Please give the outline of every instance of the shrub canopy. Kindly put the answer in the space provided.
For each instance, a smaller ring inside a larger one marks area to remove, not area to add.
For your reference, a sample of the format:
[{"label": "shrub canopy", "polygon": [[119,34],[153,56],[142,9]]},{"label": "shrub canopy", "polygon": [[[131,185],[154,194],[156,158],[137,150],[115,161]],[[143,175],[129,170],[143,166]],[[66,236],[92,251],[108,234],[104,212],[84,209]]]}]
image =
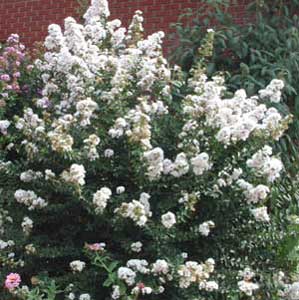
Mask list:
[{"label": "shrub canopy", "polygon": [[[23,299],[144,299],[241,299],[255,295],[268,299],[277,299],[279,285],[283,285],[280,271],[283,266],[277,251],[286,236],[287,216],[294,209],[291,186],[285,176],[284,166],[273,146],[286,130],[290,119],[280,114],[273,104],[279,102],[284,84],[282,80],[274,80],[256,96],[248,97],[242,88],[229,98],[225,96],[224,78],[216,76],[209,80],[205,74],[201,63],[196,64],[187,76],[177,67],[171,69],[162,53],[162,31],[143,38],[142,13],[137,11],[127,31],[122,27],[119,20],[108,21],[109,13],[107,0],[94,0],[84,16],[85,24],[79,24],[72,17],[65,20],[64,31],[57,25],[51,25],[45,43],[46,53],[19,76],[29,76],[32,81],[30,97],[14,91],[6,93],[10,68],[2,71],[1,91],[5,104],[1,108],[0,204],[2,208],[0,215],[1,234],[0,247],[1,280],[6,283],[1,298],[9,300],[13,296]],[[209,30],[207,40],[213,38],[214,32]],[[16,49],[21,45],[15,40]]]}]

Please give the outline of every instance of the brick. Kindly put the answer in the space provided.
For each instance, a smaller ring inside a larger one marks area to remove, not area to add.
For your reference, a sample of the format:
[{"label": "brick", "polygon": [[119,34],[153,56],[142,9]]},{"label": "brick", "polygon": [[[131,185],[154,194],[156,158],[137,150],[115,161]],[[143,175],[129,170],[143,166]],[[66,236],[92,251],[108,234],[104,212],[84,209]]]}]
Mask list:
[{"label": "brick", "polygon": [[[26,44],[30,46],[36,41],[42,41],[47,33],[47,26],[54,22],[59,24],[63,24],[63,19],[70,15],[77,17],[76,11],[77,5],[76,0],[11,0],[7,1],[0,1],[0,41],[6,40],[8,34],[18,32]],[[173,31],[169,27],[170,23],[176,22],[179,15],[187,8],[191,8],[195,9],[199,7],[199,0],[110,0],[111,17],[120,19],[125,27],[129,24],[135,11],[138,10],[143,10],[145,20],[144,24],[146,33],[149,34],[155,31],[162,30],[169,34]],[[230,7],[229,11],[234,15],[237,22],[242,23],[247,22],[248,18],[245,12],[245,8],[250,0],[238,0],[238,4]],[[168,46],[173,45],[178,41],[172,41],[167,37],[164,44]]]}]

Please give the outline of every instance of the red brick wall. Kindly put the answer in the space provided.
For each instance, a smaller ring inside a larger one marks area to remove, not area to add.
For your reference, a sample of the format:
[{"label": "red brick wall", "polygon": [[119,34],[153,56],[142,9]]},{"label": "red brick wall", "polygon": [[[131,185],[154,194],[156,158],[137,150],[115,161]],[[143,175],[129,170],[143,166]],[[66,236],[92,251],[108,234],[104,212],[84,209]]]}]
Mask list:
[{"label": "red brick wall", "polygon": [[[43,40],[47,32],[47,28],[49,24],[54,23],[62,24],[64,18],[68,16],[74,16],[76,11],[77,0],[0,0],[0,41],[5,41],[8,35],[12,33],[17,33],[21,36],[22,40],[26,45],[30,45],[34,42]],[[198,0],[109,0],[112,18],[120,18],[126,26],[134,13],[137,9],[144,11],[146,33],[151,33],[155,31],[162,30],[169,34],[169,24],[176,21],[180,13],[187,8],[196,8],[199,4]],[[231,11],[239,23],[243,23],[245,19],[245,7],[249,0],[238,0],[238,4],[231,7]]]}]

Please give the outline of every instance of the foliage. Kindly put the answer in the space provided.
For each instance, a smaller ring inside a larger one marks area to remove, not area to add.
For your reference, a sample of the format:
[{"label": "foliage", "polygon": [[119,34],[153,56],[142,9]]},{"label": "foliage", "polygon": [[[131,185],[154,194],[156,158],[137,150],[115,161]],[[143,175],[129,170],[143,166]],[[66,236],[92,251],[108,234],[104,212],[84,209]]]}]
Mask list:
[{"label": "foliage", "polygon": [[[248,97],[242,89],[228,98],[223,78],[217,75],[208,81],[204,68],[212,48],[214,33],[210,30],[200,50],[200,58],[187,75],[178,68],[171,69],[162,53],[162,32],[143,38],[142,13],[136,12],[126,34],[118,20],[108,21],[109,12],[107,0],[94,0],[84,16],[85,24],[79,24],[72,17],[65,20],[64,32],[58,25],[51,25],[45,43],[46,53],[34,62],[34,72],[21,74],[23,80],[33,82],[32,95],[28,97],[12,92],[5,101],[9,103],[2,108],[1,123],[10,125],[1,132],[0,175],[0,266],[0,281],[5,284],[0,299],[39,299],[52,300],[71,299],[88,300],[114,299],[129,300],[162,298],[167,299],[227,299],[238,300],[254,297],[265,299],[280,299],[281,293],[288,293],[289,273],[293,271],[293,263],[286,264],[282,245],[288,238],[289,214],[297,214],[295,188],[286,189],[297,184],[286,174],[275,145],[290,123],[290,116],[282,116],[274,106],[279,104],[284,83],[280,80],[274,80],[255,97]],[[285,280],[281,280],[281,269],[286,272]],[[1,88],[7,88],[6,83],[1,82]],[[39,96],[35,90],[41,85]]]},{"label": "foliage", "polygon": [[[172,59],[181,65],[187,72],[197,59],[197,50],[200,46],[205,35],[206,29],[211,27],[215,29],[214,52],[207,65],[207,74],[211,76],[218,72],[225,72],[227,87],[231,92],[244,87],[249,95],[253,95],[260,89],[265,87],[272,78],[279,78],[284,80],[286,86],[283,92],[283,103],[276,107],[284,114],[291,112],[294,116],[294,121],[287,134],[280,144],[279,150],[284,153],[284,161],[289,170],[295,173],[298,168],[299,112],[299,98],[298,93],[299,71],[299,34],[298,1],[270,0],[272,1],[252,1],[247,8],[244,24],[236,24],[233,17],[230,13],[230,1],[222,3],[217,1],[203,2],[202,6],[196,12],[189,11],[181,16],[180,21],[175,26],[180,43],[174,52]],[[185,19],[189,20],[186,25]]]}]

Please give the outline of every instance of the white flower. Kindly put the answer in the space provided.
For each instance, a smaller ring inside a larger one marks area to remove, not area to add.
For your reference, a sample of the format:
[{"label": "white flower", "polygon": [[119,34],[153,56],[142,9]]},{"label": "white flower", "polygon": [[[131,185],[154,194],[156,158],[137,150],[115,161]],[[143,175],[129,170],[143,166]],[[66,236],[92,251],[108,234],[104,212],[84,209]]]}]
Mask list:
[{"label": "white flower", "polygon": [[268,179],[269,182],[274,182],[275,180],[276,179],[280,177],[280,174],[283,169],[283,165],[281,161],[281,160],[271,156],[272,152],[272,148],[269,146],[264,146],[261,150],[257,151],[252,157],[252,158],[247,160],[247,166],[253,169],[257,172],[257,175],[264,176]]},{"label": "white flower", "polygon": [[85,267],[86,263],[82,261],[78,260],[74,260],[76,261],[72,261],[70,264],[70,268],[71,268],[73,272],[82,272]]},{"label": "white flower", "polygon": [[83,127],[91,124],[91,120],[90,119],[92,118],[94,111],[98,109],[98,104],[89,98],[86,99],[81,101],[80,101],[76,104],[76,108],[77,112],[76,112],[75,116],[79,118],[80,122],[80,125],[83,126]]},{"label": "white flower", "polygon": [[69,182],[77,185],[81,185],[81,186],[85,184],[85,176],[86,172],[84,167],[83,165],[73,164],[72,164],[69,171],[64,171],[61,176],[67,182]]},{"label": "white flower", "polygon": [[33,227],[33,221],[28,217],[24,217],[21,225],[24,233],[27,235],[29,235]]},{"label": "white flower", "polygon": [[27,183],[40,178],[42,177],[42,173],[40,172],[35,172],[32,170],[27,170],[29,171],[22,172],[20,175],[20,180],[24,182],[28,182]]},{"label": "white flower", "polygon": [[249,281],[253,279],[255,275],[255,272],[250,269],[252,268],[246,267],[245,269],[238,272],[238,276],[244,277],[242,278],[246,281]]},{"label": "white flower", "polygon": [[125,192],[125,187],[123,186],[118,186],[116,189],[116,193],[119,194],[121,194]]},{"label": "white flower", "polygon": [[238,286],[239,290],[243,292],[248,296],[252,296],[254,291],[258,289],[259,289],[259,285],[255,283],[248,281],[243,280],[238,282]]},{"label": "white flower", "polygon": [[132,259],[127,262],[127,267],[131,269],[136,272],[138,272],[142,274],[148,274],[150,271],[148,267],[148,262],[146,260],[142,259]]},{"label": "white flower", "polygon": [[144,153],[144,156],[148,164],[147,174],[150,180],[153,180],[158,179],[163,171],[163,167],[164,153],[162,149],[160,148],[155,148],[152,150],[148,151]]},{"label": "white flower", "polygon": [[123,217],[132,219],[136,224],[137,225],[141,227],[145,225],[148,219],[148,217],[150,217],[152,213],[148,210],[148,208],[143,205],[140,201],[132,200],[131,202],[127,203],[123,202],[119,208],[115,209],[115,211],[114,212],[119,214]]},{"label": "white flower", "polygon": [[139,241],[138,242],[132,243],[130,248],[131,248],[132,251],[137,253],[141,252],[143,244]]},{"label": "white flower", "polygon": [[0,132],[4,135],[8,134],[7,133],[7,130],[11,123],[7,120],[0,120]]},{"label": "white flower", "polygon": [[162,221],[163,226],[169,229],[170,228],[176,223],[176,218],[175,214],[174,214],[171,212],[167,212],[166,214],[162,215],[161,219]]},{"label": "white flower", "polygon": [[72,292],[68,294],[67,299],[70,300],[74,300],[76,298],[74,292],[73,294]]},{"label": "white flower", "polygon": [[246,196],[247,203],[257,203],[260,201],[265,200],[270,192],[270,191],[269,187],[261,184],[255,187],[249,183],[242,179],[239,179],[237,182],[238,186],[242,189],[244,190],[245,198]]},{"label": "white flower", "polygon": [[261,222],[269,222],[270,220],[270,219],[269,215],[267,211],[267,207],[263,206],[262,207],[256,208],[251,210],[252,213],[256,221]]},{"label": "white flower", "polygon": [[113,290],[111,294],[111,298],[115,300],[120,298],[120,287],[117,285],[113,285]]},{"label": "white flower", "polygon": [[145,210],[145,214],[150,217],[152,216],[152,215],[149,199],[150,199],[150,195],[147,193],[144,192],[140,194],[140,197],[139,202],[143,205]]},{"label": "white flower", "polygon": [[136,273],[131,269],[126,267],[120,267],[118,270],[117,274],[119,279],[122,280],[124,280],[128,286],[132,286],[135,282]]},{"label": "white flower", "polygon": [[79,296],[79,300],[90,300],[91,298],[89,294],[85,293],[86,294],[82,294]]},{"label": "white flower", "polygon": [[103,19],[102,18],[106,19],[107,18],[110,16],[109,6],[108,5],[108,1],[106,0],[93,0],[91,1],[91,5],[88,9],[84,15],[85,22],[88,24],[91,23],[91,25],[94,21],[98,21]]},{"label": "white flower", "polygon": [[114,151],[111,149],[106,149],[104,152],[104,156],[107,158],[109,158],[113,156],[114,155]]},{"label": "white flower", "polygon": [[215,225],[213,221],[207,221],[203,223],[199,226],[199,231],[201,235],[206,236],[208,236],[210,234],[210,230],[215,227]]},{"label": "white flower", "polygon": [[49,204],[43,199],[44,198],[39,197],[32,191],[27,191],[20,189],[16,191],[14,195],[15,198],[18,203],[21,203],[27,206],[29,210],[39,209],[43,208]]},{"label": "white flower", "polygon": [[299,300],[299,282],[294,282],[294,283],[290,285],[287,289],[286,293],[287,297],[287,299],[292,300]]},{"label": "white flower", "polygon": [[6,242],[2,240],[0,240],[0,250],[1,250],[5,249],[8,245],[7,242]]},{"label": "white flower", "polygon": [[46,180],[50,180],[54,178],[55,178],[56,175],[55,174],[52,170],[48,169],[46,169],[45,172],[45,178]]},{"label": "white flower", "polygon": [[104,187],[99,190],[93,195],[93,205],[94,203],[96,213],[103,213],[103,212],[107,205],[107,201],[108,201],[112,194],[111,190],[109,188],[105,187]]},{"label": "white flower", "polygon": [[191,159],[191,164],[193,168],[193,171],[195,175],[202,175],[203,173],[211,168],[211,164],[209,161],[209,155],[206,153],[204,152]]},{"label": "white flower", "polygon": [[[176,177],[180,177],[185,174],[188,173],[189,169],[189,166],[187,158],[185,153],[181,153],[177,155],[177,156],[174,163],[172,163],[171,169],[169,173],[173,176]],[[163,163],[164,165],[164,173],[165,171],[166,166],[165,163],[165,159]],[[168,167],[169,169],[169,166]]]},{"label": "white flower", "polygon": [[205,290],[207,291],[211,291],[218,290],[219,286],[217,282],[213,281],[209,281],[205,283]]},{"label": "white flower", "polygon": [[157,290],[158,294],[160,294],[164,293],[165,289],[163,286],[159,286],[158,288],[158,292]]},{"label": "white flower", "polygon": [[210,259],[203,263],[200,264],[194,261],[188,261],[184,264],[179,266],[177,273],[179,277],[179,284],[180,288],[187,288],[193,283],[199,284],[198,285],[199,289],[205,289],[207,290],[212,288],[216,288],[216,283],[208,283],[207,279],[209,279],[210,275],[214,270],[214,259]]},{"label": "white flower", "polygon": [[281,91],[284,87],[284,82],[281,80],[275,79],[274,78],[266,88],[259,91],[259,94],[262,99],[268,99],[272,102],[276,103],[280,102],[281,98]]},{"label": "white flower", "polygon": [[151,271],[153,273],[156,275],[166,275],[169,271],[169,266],[166,260],[160,259],[159,259],[154,263],[153,263]]}]

